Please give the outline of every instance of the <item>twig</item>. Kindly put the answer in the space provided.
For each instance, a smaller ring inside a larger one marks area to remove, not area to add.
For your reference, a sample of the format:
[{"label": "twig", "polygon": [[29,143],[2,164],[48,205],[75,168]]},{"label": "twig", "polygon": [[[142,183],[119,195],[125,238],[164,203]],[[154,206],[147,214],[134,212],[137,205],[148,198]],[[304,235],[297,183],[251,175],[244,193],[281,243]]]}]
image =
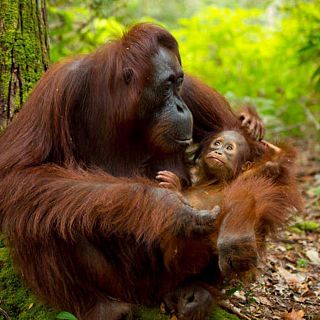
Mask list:
[{"label": "twig", "polygon": [[306,237],[295,237],[293,240],[289,239],[283,239],[285,238],[280,239],[276,239],[272,242],[279,243],[295,244],[296,244],[298,240],[299,241],[308,240],[308,238]]},{"label": "twig", "polygon": [[235,307],[230,303],[226,301],[221,301],[217,303],[219,306],[227,311],[229,311],[234,314],[238,316],[239,318],[247,320],[253,320],[239,311],[238,311],[236,307]]},{"label": "twig", "polygon": [[314,123],[316,130],[320,131],[320,124],[316,119],[314,115],[312,113],[307,106],[303,106],[303,107],[308,119],[312,122]]},{"label": "twig", "polygon": [[4,319],[10,320],[11,319],[6,311],[0,307],[0,314],[1,314],[6,318]]}]

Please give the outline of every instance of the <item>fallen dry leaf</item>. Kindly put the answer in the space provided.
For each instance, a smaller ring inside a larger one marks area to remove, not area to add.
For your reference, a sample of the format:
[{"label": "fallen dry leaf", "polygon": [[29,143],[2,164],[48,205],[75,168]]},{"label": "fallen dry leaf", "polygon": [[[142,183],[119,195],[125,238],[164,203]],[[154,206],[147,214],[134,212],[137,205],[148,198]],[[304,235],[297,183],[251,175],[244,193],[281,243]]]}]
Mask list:
[{"label": "fallen dry leaf", "polygon": [[234,291],[234,296],[238,298],[243,301],[246,301],[245,293],[242,291],[238,292],[240,291],[236,291],[235,293]]},{"label": "fallen dry leaf", "polygon": [[162,314],[166,313],[165,303],[164,305],[163,301],[160,305],[160,313]]},{"label": "fallen dry leaf", "polygon": [[311,249],[306,251],[306,255],[311,262],[312,263],[316,265],[320,265],[320,261],[319,252],[314,249]]},{"label": "fallen dry leaf", "polygon": [[278,269],[279,274],[280,274],[289,286],[291,288],[295,290],[296,291],[300,289],[301,285],[305,278],[303,275],[299,274],[294,274],[279,266]]},{"label": "fallen dry leaf", "polygon": [[260,303],[268,306],[272,306],[272,303],[265,297],[259,297]]},{"label": "fallen dry leaf", "polygon": [[286,320],[303,320],[304,318],[304,312],[302,310],[296,311],[294,309],[290,312],[285,312],[283,316],[283,319]]}]

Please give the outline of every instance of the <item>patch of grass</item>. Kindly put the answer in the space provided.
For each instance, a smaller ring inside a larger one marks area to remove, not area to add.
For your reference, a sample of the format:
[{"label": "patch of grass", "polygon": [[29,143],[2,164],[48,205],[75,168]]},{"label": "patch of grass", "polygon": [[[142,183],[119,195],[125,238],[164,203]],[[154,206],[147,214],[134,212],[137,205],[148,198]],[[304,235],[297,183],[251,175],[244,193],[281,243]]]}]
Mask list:
[{"label": "patch of grass", "polygon": [[310,221],[304,220],[306,221],[303,221],[296,223],[293,227],[297,228],[302,231],[315,231],[319,230],[319,224],[318,222],[309,220]]},{"label": "patch of grass", "polygon": [[308,261],[305,259],[301,258],[297,260],[297,267],[302,268],[304,268],[308,265]]},{"label": "patch of grass", "polygon": [[235,286],[227,289],[226,292],[226,296],[229,297],[233,295],[236,291],[239,291],[243,289],[244,288],[243,284],[239,281],[238,281]]},{"label": "patch of grass", "polygon": [[288,244],[285,246],[286,250],[290,251],[288,250],[293,250],[294,248],[294,246],[292,244]]},{"label": "patch of grass", "polygon": [[300,229],[299,228],[294,226],[291,226],[288,228],[290,232],[297,234],[304,234],[304,231]]}]

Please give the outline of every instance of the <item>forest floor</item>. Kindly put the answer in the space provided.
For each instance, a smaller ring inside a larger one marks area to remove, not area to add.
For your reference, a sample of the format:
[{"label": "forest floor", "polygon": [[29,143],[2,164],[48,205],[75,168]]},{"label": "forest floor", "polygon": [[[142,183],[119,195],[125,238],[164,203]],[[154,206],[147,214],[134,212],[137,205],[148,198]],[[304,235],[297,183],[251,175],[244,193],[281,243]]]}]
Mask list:
[{"label": "forest floor", "polygon": [[288,227],[281,231],[277,238],[268,243],[266,257],[262,260],[257,279],[252,285],[245,285],[240,282],[235,281],[229,285],[226,291],[232,295],[224,302],[231,309],[242,319],[259,319],[274,320],[278,319],[291,320],[311,319],[320,320],[320,188],[320,145],[307,145],[307,141],[301,141],[298,146],[300,153],[298,161],[298,177],[305,202],[305,210],[296,214],[291,220]]}]

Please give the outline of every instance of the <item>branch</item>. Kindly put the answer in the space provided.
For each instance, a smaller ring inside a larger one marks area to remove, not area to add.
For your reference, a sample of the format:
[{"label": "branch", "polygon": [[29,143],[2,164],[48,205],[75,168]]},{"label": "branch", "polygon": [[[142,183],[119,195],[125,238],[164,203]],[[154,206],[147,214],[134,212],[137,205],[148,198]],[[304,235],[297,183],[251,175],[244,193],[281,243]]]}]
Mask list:
[{"label": "branch", "polygon": [[320,124],[312,113],[307,106],[304,105],[303,107],[308,119],[309,119],[309,121],[313,123],[315,126],[316,130],[320,131]]},{"label": "branch", "polygon": [[6,320],[10,320],[11,319],[6,311],[0,307],[0,314],[2,314]]}]

